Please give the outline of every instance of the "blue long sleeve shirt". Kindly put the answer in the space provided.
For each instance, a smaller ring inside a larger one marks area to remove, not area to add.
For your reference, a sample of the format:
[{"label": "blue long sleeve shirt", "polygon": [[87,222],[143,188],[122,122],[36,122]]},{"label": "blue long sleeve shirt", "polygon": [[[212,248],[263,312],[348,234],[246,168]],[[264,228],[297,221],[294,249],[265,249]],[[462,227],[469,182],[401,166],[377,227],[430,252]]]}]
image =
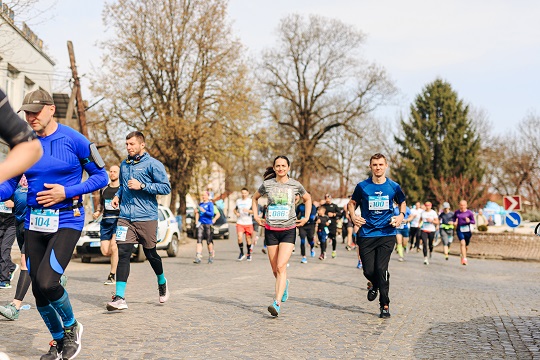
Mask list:
[{"label": "blue long sleeve shirt", "polygon": [[[144,153],[138,161],[125,160],[121,163],[119,176],[120,186],[116,194],[120,200],[120,213],[119,217],[133,222],[138,221],[150,221],[158,219],[158,205],[156,195],[166,195],[170,193],[171,189],[166,170],[161,162],[151,157],[148,153]],[[129,179],[135,179],[145,185],[145,189],[135,190],[127,188]]]},{"label": "blue long sleeve shirt", "polygon": [[[88,162],[81,166],[83,160],[90,157],[90,141],[80,133],[59,123],[57,130],[49,136],[43,137],[38,137],[43,148],[43,157],[29,169],[25,173],[28,183],[27,203],[29,208],[36,209],[41,209],[45,207],[37,203],[37,192],[48,190],[43,184],[58,184],[64,186],[66,200],[53,205],[47,209],[62,209],[73,205],[73,197],[78,196],[98,190],[107,185],[108,179],[106,171],[98,168],[94,162]],[[84,225],[84,208],[80,207],[81,216],[74,216],[74,211],[62,211],[59,215],[59,228],[70,228],[81,231]],[[0,184],[0,200],[3,201],[10,198],[16,189],[20,179],[20,176]],[[26,214],[25,228],[28,229],[30,220],[30,210]],[[84,169],[90,176],[83,183],[82,179]]]},{"label": "blue long sleeve shirt", "polygon": [[14,207],[13,211],[16,218],[17,224],[25,221],[27,209],[27,195],[28,189],[27,187],[23,187],[19,185],[16,190],[14,194]]}]

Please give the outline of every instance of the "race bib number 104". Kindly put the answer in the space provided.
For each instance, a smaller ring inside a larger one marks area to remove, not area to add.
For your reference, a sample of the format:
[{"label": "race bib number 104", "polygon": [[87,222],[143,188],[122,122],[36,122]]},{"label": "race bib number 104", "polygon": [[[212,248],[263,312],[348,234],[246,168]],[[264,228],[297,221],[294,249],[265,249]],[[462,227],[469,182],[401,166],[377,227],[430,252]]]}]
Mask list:
[{"label": "race bib number 104", "polygon": [[58,231],[59,221],[59,210],[45,209],[32,209],[30,215],[30,223],[29,230],[32,230],[42,232],[52,233]]}]

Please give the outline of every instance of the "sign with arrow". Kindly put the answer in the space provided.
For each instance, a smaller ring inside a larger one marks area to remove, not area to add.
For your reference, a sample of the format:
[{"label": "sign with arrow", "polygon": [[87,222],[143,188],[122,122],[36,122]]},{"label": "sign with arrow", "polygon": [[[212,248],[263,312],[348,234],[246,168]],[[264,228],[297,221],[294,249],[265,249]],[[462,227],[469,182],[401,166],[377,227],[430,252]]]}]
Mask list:
[{"label": "sign with arrow", "polygon": [[505,210],[508,211],[520,211],[522,210],[521,203],[521,196],[517,195],[512,195],[514,196],[504,196],[503,199],[503,205]]},{"label": "sign with arrow", "polygon": [[506,216],[505,221],[506,225],[510,227],[511,228],[516,228],[521,224],[522,220],[521,216],[519,213],[515,212],[509,212]]}]

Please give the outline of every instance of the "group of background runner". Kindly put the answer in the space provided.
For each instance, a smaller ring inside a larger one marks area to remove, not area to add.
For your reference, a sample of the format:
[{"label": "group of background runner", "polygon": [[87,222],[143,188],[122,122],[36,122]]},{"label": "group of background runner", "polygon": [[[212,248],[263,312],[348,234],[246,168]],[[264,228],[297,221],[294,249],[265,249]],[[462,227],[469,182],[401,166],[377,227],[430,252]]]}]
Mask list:
[{"label": "group of background runner", "polygon": [[[467,265],[467,251],[472,235],[472,225],[476,224],[474,213],[468,209],[466,200],[459,201],[459,208],[455,211],[451,211],[451,205],[447,202],[442,203],[442,210],[438,213],[432,209],[432,202],[426,202],[422,204],[418,202],[409,210],[405,220],[406,224],[404,230],[398,230],[398,234],[402,231],[403,241],[403,248],[400,248],[399,239],[399,234],[397,248],[400,261],[403,261],[403,249],[406,249],[408,240],[406,235],[410,235],[410,245],[409,250],[415,249],[419,252],[422,247],[424,258],[424,264],[429,266],[429,260],[432,256],[435,236],[439,233],[443,246],[443,252],[446,260],[449,260],[449,248],[453,241],[455,233],[460,242],[460,256],[462,265]],[[408,224],[411,229],[406,229]]]}]

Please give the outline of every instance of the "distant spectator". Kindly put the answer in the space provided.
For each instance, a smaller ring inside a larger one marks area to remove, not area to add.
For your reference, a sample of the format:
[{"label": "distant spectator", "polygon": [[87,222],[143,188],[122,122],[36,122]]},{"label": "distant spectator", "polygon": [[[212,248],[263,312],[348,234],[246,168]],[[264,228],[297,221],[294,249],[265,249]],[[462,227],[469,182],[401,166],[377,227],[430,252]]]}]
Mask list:
[{"label": "distant spectator", "polygon": [[484,214],[483,216],[483,210],[479,208],[478,213],[476,216],[476,226],[479,227],[477,226],[483,225],[487,226],[488,225],[488,221],[485,216]]},{"label": "distant spectator", "polygon": [[495,223],[492,216],[489,216],[488,221],[488,226],[494,226],[495,224]]}]

